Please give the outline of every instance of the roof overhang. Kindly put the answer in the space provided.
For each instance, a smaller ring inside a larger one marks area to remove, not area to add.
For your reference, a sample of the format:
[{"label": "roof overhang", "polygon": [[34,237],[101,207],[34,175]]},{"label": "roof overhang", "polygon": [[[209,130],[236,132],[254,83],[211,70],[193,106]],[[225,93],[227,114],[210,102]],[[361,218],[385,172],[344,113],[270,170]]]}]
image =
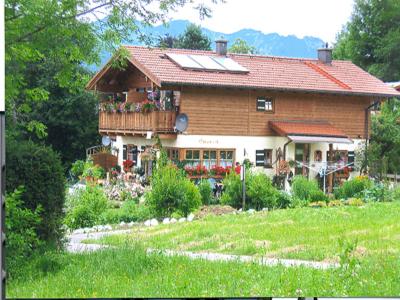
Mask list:
[{"label": "roof overhang", "polygon": [[314,136],[308,135],[310,136],[294,135],[288,135],[287,137],[292,141],[295,143],[320,143],[339,144],[353,144],[353,142],[351,139],[343,137],[322,136]]}]

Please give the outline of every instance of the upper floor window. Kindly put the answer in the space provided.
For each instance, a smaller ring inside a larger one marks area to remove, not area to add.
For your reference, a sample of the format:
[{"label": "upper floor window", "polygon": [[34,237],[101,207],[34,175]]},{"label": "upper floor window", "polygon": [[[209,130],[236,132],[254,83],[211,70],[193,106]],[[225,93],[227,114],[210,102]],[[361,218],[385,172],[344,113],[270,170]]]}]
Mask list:
[{"label": "upper floor window", "polygon": [[258,97],[257,100],[257,104],[256,102],[257,107],[257,111],[261,111],[272,112],[274,111],[274,100],[271,98],[262,97]]}]

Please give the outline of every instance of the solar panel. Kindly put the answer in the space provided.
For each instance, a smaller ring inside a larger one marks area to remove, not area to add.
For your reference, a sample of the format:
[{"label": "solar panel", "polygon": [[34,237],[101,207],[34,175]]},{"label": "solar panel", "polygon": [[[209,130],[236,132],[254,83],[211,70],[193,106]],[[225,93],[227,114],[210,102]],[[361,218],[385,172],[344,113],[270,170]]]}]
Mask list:
[{"label": "solar panel", "polygon": [[210,57],[208,56],[194,55],[190,55],[191,58],[201,65],[206,69],[215,70],[226,70],[223,66],[219,64],[214,60]]},{"label": "solar panel", "polygon": [[196,69],[208,71],[219,71],[238,72],[242,72],[246,73],[249,72],[248,70],[230,58],[217,56],[195,55],[180,54],[170,53],[165,54],[173,61],[183,68],[192,69]]},{"label": "solar panel", "polygon": [[179,65],[184,68],[200,69],[204,69],[203,66],[200,65],[192,59],[187,55],[180,54],[176,54],[168,53],[167,56],[174,61]]},{"label": "solar panel", "polygon": [[224,57],[213,57],[213,59],[230,71],[241,72],[248,72],[248,70],[230,58]]}]

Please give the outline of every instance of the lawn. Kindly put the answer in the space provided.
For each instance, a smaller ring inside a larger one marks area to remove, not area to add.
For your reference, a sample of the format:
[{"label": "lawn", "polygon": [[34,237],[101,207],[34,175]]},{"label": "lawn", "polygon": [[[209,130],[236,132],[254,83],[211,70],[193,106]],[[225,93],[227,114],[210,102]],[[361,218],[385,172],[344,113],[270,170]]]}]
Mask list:
[{"label": "lawn", "polygon": [[158,255],[146,255],[143,248],[135,246],[103,250],[94,253],[78,254],[60,254],[50,253],[32,260],[20,269],[19,274],[7,282],[7,297],[20,298],[37,297],[41,298],[112,297],[202,297],[279,296],[392,296],[400,295],[400,261],[394,257],[384,257],[380,260],[367,258],[360,267],[348,270],[340,269],[325,271],[302,267],[286,268],[281,266],[267,267],[249,263],[221,262],[210,262],[202,260],[190,260],[184,257],[165,257]]},{"label": "lawn", "polygon": [[189,223],[179,224],[160,225],[156,227],[139,227],[133,230],[133,234],[109,236],[99,241],[87,241],[115,245],[140,242],[148,248],[184,250],[197,252],[204,251],[233,254],[262,256],[274,258],[292,258],[319,261],[338,261],[344,243],[356,245],[356,254],[361,258],[372,256],[378,257],[390,254],[399,256],[400,252],[400,201],[392,203],[371,203],[361,207],[313,208],[306,208],[279,210],[268,212],[260,212],[253,215],[246,214],[217,216],[212,216]]},{"label": "lawn", "polygon": [[[400,203],[371,203],[362,208],[356,207],[322,208],[305,208],[235,215],[212,216],[189,223],[162,225],[150,228],[144,227],[136,228],[132,234],[107,237],[97,242],[112,244],[118,247],[85,254],[49,253],[29,260],[7,282],[7,297],[190,297],[289,296],[395,296],[400,294]],[[304,267],[262,266],[252,263],[226,262],[213,262],[202,260],[191,260],[185,257],[166,257],[159,254],[145,254],[148,247],[162,249],[178,249],[198,252],[202,251],[324,261],[345,261],[350,265],[336,269],[320,270]],[[345,250],[353,248],[348,254]]]}]

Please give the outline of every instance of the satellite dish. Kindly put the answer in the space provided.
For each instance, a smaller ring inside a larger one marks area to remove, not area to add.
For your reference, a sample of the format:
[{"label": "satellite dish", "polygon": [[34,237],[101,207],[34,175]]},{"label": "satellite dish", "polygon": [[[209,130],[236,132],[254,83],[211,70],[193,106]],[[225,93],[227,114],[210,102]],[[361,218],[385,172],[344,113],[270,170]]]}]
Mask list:
[{"label": "satellite dish", "polygon": [[103,146],[109,146],[111,142],[111,140],[109,136],[103,136],[102,138],[102,142]]},{"label": "satellite dish", "polygon": [[188,125],[188,117],[185,113],[181,113],[183,114],[179,114],[176,118],[175,125],[176,130],[179,132],[183,132],[187,129]]}]

